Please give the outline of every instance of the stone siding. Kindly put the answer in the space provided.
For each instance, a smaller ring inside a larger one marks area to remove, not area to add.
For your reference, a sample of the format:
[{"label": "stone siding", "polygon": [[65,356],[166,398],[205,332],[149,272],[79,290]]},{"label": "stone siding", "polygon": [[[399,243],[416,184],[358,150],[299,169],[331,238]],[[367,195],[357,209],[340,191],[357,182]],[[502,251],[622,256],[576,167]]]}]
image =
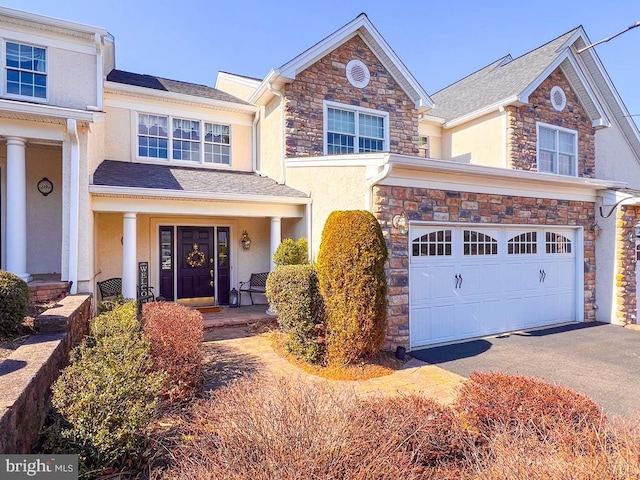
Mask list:
[{"label": "stone siding", "polygon": [[588,227],[594,220],[594,203],[587,202],[475,193],[406,187],[376,186],[374,190],[374,214],[380,223],[389,249],[389,258],[387,269],[389,292],[388,327],[385,349],[393,350],[398,345],[409,346],[409,264],[408,235],[401,235],[392,226],[392,217],[405,212],[410,221],[441,222],[465,222],[477,224],[488,223],[509,225],[518,224],[569,226],[584,226],[584,313],[586,322],[595,320],[595,239]]},{"label": "stone siding", "polygon": [[[74,295],[65,297],[54,309],[49,310],[36,319],[36,327],[49,325],[48,331],[55,333],[44,333],[31,336],[28,340],[0,364],[0,452],[7,454],[29,454],[37,440],[45,419],[51,408],[50,397],[50,387],[60,374],[60,370],[67,365],[70,351],[88,333],[89,319],[91,315],[91,295]],[[65,331],[55,332],[55,325],[60,325],[59,318],[65,317]],[[55,322],[48,322],[54,317]]]},{"label": "stone siding", "polygon": [[[418,127],[418,112],[413,103],[378,59],[370,50],[361,37],[355,36],[297,75],[294,81],[285,87],[285,129],[286,157],[315,156],[323,155],[324,138],[323,131],[323,100],[342,103],[348,106],[360,106],[389,113],[390,151],[397,154],[417,155]],[[363,89],[352,86],[346,78],[346,64],[353,59],[359,59],[369,68],[371,76],[369,84]]]},{"label": "stone siding", "polygon": [[[512,168],[516,169],[537,171],[537,141],[536,122],[541,122],[577,131],[578,137],[578,176],[595,178],[595,132],[590,119],[562,71],[558,68],[530,95],[528,104],[520,107],[506,106],[507,122],[507,155]],[[552,107],[550,99],[550,92],[553,86],[559,86],[564,90],[566,98],[566,106],[561,113]]]},{"label": "stone siding", "polygon": [[616,249],[617,253],[616,262],[616,287],[617,295],[616,318],[623,324],[637,324],[637,299],[636,295],[637,283],[636,270],[637,266],[636,255],[636,245],[634,228],[636,224],[640,223],[640,207],[623,206],[618,209],[616,224]]}]

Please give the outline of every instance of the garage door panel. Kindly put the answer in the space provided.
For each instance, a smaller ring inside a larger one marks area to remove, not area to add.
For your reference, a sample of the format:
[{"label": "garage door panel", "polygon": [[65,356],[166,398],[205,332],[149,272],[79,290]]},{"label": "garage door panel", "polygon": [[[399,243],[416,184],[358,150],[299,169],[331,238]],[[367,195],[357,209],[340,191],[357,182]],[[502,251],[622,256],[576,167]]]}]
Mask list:
[{"label": "garage door panel", "polygon": [[[560,228],[532,227],[481,227],[476,226],[442,227],[438,226],[423,229],[431,233],[420,238],[420,248],[411,250],[420,252],[420,256],[412,258],[410,270],[410,330],[412,347],[438,343],[576,320],[577,271],[576,266],[576,250],[583,246],[577,245],[575,231]],[[444,256],[437,249],[442,242],[450,242],[451,250],[443,250]],[[432,233],[446,230],[451,233]],[[424,244],[429,246],[426,255]]]}]

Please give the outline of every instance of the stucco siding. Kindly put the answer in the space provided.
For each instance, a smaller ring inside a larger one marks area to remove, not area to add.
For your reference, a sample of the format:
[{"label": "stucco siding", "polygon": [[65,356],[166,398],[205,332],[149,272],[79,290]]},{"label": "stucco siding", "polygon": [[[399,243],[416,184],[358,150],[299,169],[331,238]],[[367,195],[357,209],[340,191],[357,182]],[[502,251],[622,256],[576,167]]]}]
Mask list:
[{"label": "stucco siding", "polygon": [[55,48],[48,48],[49,62],[48,80],[49,84],[49,104],[58,106],[85,110],[87,106],[96,106],[97,100],[96,87],[97,83],[96,74],[96,56]]},{"label": "stucco siding", "polygon": [[279,179],[281,175],[281,167],[283,156],[283,128],[282,124],[283,120],[282,114],[281,99],[275,96],[264,109],[264,117],[261,122],[260,137],[260,159],[258,169],[260,172],[272,178]]},{"label": "stucco siding", "polygon": [[297,167],[287,169],[287,177],[289,185],[302,191],[309,192],[313,200],[312,229],[311,245],[313,259],[317,255],[320,246],[322,231],[329,214],[335,210],[348,210],[365,209],[365,196],[366,190],[365,167]]},{"label": "stucco siding", "polygon": [[[241,113],[224,111],[203,105],[196,105],[164,102],[160,100],[109,93],[105,97],[106,124],[105,139],[105,157],[112,160],[139,162],[145,161],[166,163],[168,160],[138,157],[137,113],[147,113],[226,125],[230,125],[231,157],[231,164],[229,168],[239,171],[252,171],[252,131],[253,113]],[[177,160],[171,160],[176,165],[194,166],[194,162],[181,162]],[[220,168],[228,168],[223,165],[213,165],[204,163],[199,165]]]},{"label": "stucco siding", "polygon": [[216,89],[223,91],[243,100],[247,101],[254,92],[255,88],[235,82],[229,79],[222,77],[218,77],[216,84]]},{"label": "stucco siding", "polygon": [[494,112],[460,126],[444,131],[442,139],[442,152],[443,158],[460,162],[498,167],[505,167],[505,126],[503,113]]}]

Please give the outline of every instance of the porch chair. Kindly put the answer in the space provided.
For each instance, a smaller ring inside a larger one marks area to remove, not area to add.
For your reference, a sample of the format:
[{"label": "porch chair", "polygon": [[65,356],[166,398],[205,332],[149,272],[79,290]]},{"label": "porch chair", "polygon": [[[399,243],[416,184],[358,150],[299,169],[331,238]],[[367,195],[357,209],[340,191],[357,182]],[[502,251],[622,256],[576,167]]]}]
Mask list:
[{"label": "porch chair", "polygon": [[[116,277],[96,283],[100,292],[103,301],[122,295],[122,278]],[[137,286],[137,299],[138,303],[155,302],[155,296],[153,292],[153,287],[147,287],[145,292],[141,292],[139,286]]]}]

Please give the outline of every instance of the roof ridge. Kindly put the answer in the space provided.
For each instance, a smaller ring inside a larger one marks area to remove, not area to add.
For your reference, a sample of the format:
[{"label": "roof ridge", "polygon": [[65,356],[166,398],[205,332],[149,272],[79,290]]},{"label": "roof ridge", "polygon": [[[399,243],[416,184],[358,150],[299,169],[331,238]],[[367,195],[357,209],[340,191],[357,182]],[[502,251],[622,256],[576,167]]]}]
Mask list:
[{"label": "roof ridge", "polygon": [[139,73],[114,68],[108,73],[110,74],[115,71],[120,72],[127,74],[143,76],[152,78],[160,80],[165,80],[173,82],[185,84],[207,88],[219,90],[212,86],[200,83],[197,83],[180,80],[168,78],[156,75]]},{"label": "roof ridge", "polygon": [[524,57],[544,48],[563,37],[567,36],[574,33],[578,29],[582,28],[582,25],[578,25],[578,26],[566,32],[547,42],[533,49],[514,58],[512,61],[516,61]]}]

